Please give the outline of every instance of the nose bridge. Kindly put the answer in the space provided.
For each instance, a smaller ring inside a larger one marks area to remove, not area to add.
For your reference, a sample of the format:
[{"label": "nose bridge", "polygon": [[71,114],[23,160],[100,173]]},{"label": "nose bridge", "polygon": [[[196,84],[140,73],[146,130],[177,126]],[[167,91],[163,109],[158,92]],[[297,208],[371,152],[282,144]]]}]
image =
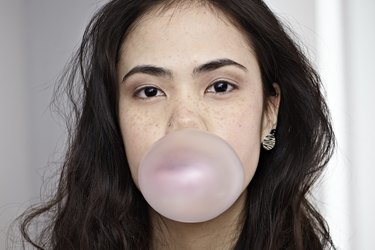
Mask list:
[{"label": "nose bridge", "polygon": [[168,123],[171,130],[177,130],[185,128],[192,128],[204,130],[207,128],[204,121],[204,108],[201,100],[198,98],[188,94],[185,95],[181,95],[171,102],[171,112]]}]

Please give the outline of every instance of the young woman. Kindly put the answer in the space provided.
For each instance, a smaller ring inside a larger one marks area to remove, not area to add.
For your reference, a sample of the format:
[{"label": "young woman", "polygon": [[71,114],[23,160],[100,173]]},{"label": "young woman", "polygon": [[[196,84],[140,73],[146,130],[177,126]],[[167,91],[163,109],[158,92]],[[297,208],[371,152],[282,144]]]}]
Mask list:
[{"label": "young woman", "polygon": [[[326,105],[322,96],[319,77],[267,6],[260,0],[137,1],[129,0],[114,0],[105,5],[94,17],[87,28],[80,48],[65,79],[65,89],[72,103],[71,124],[69,145],[56,195],[46,204],[24,215],[21,229],[26,240],[39,249],[316,249],[334,248],[326,223],[308,199],[311,189],[330,158],[335,143]],[[231,145],[243,164],[245,176],[245,187],[236,202],[214,219],[197,223],[184,223],[166,218],[150,207],[139,190],[138,169],[143,156],[157,140],[171,133],[186,128],[192,128],[219,136]],[[38,216],[46,216],[48,223],[36,238],[29,237],[28,228]]]}]

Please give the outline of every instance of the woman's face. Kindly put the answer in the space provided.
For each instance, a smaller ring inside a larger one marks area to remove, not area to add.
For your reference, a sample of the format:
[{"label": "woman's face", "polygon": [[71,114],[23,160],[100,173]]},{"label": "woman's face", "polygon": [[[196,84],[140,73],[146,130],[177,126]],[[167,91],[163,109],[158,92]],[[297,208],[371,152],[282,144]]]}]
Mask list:
[{"label": "woman's face", "polygon": [[237,153],[245,168],[246,185],[250,182],[255,172],[259,157],[261,141],[270,131],[276,121],[278,101],[278,97],[272,97],[273,104],[265,113],[260,70],[254,52],[250,47],[244,35],[222,14],[215,13],[207,7],[195,7],[172,9],[162,13],[152,12],[143,17],[126,39],[122,45],[120,61],[118,65],[118,80],[120,85],[119,104],[119,120],[128,161],[134,181],[138,185],[138,169],[141,159],[149,148],[158,140],[169,133],[186,128],[193,128],[217,135],[229,143]]}]

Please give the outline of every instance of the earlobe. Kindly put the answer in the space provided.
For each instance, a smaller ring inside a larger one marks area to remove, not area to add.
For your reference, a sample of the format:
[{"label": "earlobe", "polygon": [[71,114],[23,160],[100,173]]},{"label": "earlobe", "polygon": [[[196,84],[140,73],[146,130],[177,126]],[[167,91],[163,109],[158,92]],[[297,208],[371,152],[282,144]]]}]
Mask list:
[{"label": "earlobe", "polygon": [[271,134],[273,130],[276,130],[277,124],[277,120],[280,102],[281,95],[281,91],[279,86],[277,83],[273,83],[272,85],[274,89],[274,95],[268,96],[267,99],[266,106],[264,111],[263,122],[262,135],[261,139],[263,143],[267,136]]}]

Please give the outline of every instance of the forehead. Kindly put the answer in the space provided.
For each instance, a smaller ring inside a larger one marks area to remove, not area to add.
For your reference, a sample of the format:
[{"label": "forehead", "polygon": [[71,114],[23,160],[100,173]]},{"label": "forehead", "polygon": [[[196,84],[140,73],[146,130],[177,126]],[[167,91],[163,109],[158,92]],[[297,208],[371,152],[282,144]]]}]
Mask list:
[{"label": "forehead", "polygon": [[120,63],[124,66],[130,67],[140,63],[155,63],[168,64],[168,60],[176,58],[198,62],[214,58],[230,58],[239,61],[251,63],[250,61],[254,59],[254,54],[252,49],[245,34],[233,24],[225,14],[208,6],[196,5],[189,5],[185,6],[172,7],[165,10],[157,9],[149,12],[139,19],[124,41],[121,50]]}]

